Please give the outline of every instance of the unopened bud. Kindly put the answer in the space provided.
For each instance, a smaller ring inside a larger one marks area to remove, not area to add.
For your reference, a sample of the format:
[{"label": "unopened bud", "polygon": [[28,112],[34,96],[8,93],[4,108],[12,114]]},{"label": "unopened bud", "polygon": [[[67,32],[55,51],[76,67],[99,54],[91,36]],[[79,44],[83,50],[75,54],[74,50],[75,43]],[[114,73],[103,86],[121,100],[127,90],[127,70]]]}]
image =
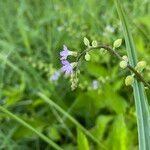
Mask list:
[{"label": "unopened bud", "polygon": [[69,51],[70,55],[77,57],[77,55],[78,53],[74,51]]},{"label": "unopened bud", "polygon": [[124,60],[127,62],[128,62],[128,58],[125,54],[122,58]]},{"label": "unopened bud", "polygon": [[89,47],[90,45],[90,44],[89,40],[85,37],[84,38],[84,44]]},{"label": "unopened bud", "polygon": [[100,51],[101,54],[106,54],[107,52],[108,51],[103,48],[101,48]]},{"label": "unopened bud", "polygon": [[77,65],[77,62],[73,62],[72,64],[71,62],[71,65],[74,69]]},{"label": "unopened bud", "polygon": [[91,58],[89,54],[90,53],[86,53],[85,55],[85,59],[86,61],[90,61],[90,57]]},{"label": "unopened bud", "polygon": [[78,82],[78,78],[75,78],[71,80],[71,89],[74,90],[77,88]]},{"label": "unopened bud", "polygon": [[146,61],[141,61],[139,62],[138,62],[135,68],[136,70],[140,72],[144,69],[145,69],[146,65]]},{"label": "unopened bud", "polygon": [[134,81],[134,77],[131,75],[130,75],[126,77],[125,81],[125,85],[128,86],[132,85]]},{"label": "unopened bud", "polygon": [[97,41],[93,40],[95,41],[92,41],[92,45],[93,47],[97,47],[98,43],[97,45]]},{"label": "unopened bud", "polygon": [[127,62],[123,60],[123,61],[120,62],[119,66],[123,69],[125,69],[127,67],[128,63]]},{"label": "unopened bud", "polygon": [[117,39],[115,42],[114,40],[113,47],[116,48],[120,47],[122,43],[122,39]]}]

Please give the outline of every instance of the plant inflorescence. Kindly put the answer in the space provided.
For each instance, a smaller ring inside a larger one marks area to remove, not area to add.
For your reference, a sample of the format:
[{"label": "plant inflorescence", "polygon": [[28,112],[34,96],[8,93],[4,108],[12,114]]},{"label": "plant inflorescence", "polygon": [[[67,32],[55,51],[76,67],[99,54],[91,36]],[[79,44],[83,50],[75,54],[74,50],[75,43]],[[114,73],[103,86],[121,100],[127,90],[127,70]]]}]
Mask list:
[{"label": "plant inflorescence", "polygon": [[[143,70],[144,70],[146,66],[146,62],[144,61],[140,61],[135,65],[137,66],[131,66],[129,63],[128,58],[126,55],[122,56],[117,52],[117,48],[119,48],[120,47],[122,43],[122,39],[118,39],[115,41],[114,42],[112,47],[106,45],[100,44],[96,41],[94,40],[90,45],[90,41],[85,37],[84,38],[84,44],[86,47],[86,49],[80,52],[71,51],[64,45],[63,44],[63,49],[60,53],[61,58],[60,59],[63,66],[61,69],[62,72],[65,72],[66,75],[71,77],[70,82],[71,80],[71,88],[72,90],[76,89],[78,82],[78,74],[80,73],[79,68],[80,61],[83,57],[86,61],[90,61],[91,57],[89,52],[93,50],[100,50],[103,54],[107,52],[108,52],[113,56],[119,59],[120,63],[119,64],[120,68],[124,69],[128,68],[131,72],[132,73],[125,78],[125,82],[126,86],[132,85],[134,81],[134,78],[138,79],[139,81],[143,82],[146,87],[150,88],[150,84],[146,81],[145,80],[141,74]],[[76,61],[71,63],[67,60],[68,56],[71,56],[69,55],[76,57]]]}]

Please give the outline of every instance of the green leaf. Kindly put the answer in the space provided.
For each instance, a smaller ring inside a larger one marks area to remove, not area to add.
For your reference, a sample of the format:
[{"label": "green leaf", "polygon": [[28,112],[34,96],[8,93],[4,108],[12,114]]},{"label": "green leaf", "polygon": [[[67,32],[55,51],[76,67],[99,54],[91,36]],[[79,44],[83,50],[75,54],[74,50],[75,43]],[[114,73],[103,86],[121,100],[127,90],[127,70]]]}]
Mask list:
[{"label": "green leaf", "polygon": [[55,109],[61,113],[67,118],[69,119],[67,120],[70,120],[75,126],[76,124],[76,127],[80,128],[84,133],[96,143],[104,149],[105,148],[104,145],[99,142],[99,140],[98,140],[86,129],[73,117],[67,112],[64,110],[58,105],[53,101],[47,97],[47,96],[40,92],[37,94],[47,103],[51,106],[55,108]]},{"label": "green leaf", "polygon": [[101,140],[102,139],[104,135],[107,130],[108,125],[113,118],[112,116],[105,115],[101,115],[97,117],[99,118],[96,119],[96,124],[94,128],[92,130],[93,135],[98,139]]},{"label": "green leaf", "polygon": [[[142,150],[150,150],[150,141],[149,143],[150,137],[150,117],[149,106],[147,100],[147,98],[145,94],[144,87],[143,83],[135,79],[134,81],[133,88],[135,102],[137,118],[139,142],[139,149]],[[131,32],[129,29],[128,24],[129,24],[119,0],[115,0],[115,2],[117,9],[122,25],[124,33],[125,40],[126,44],[127,52],[129,58],[129,62],[133,67],[136,66],[136,65],[138,61],[137,56],[137,52],[135,48]]]},{"label": "green leaf", "polygon": [[78,127],[77,132],[77,140],[78,146],[78,150],[89,150],[89,146],[88,141],[86,137],[80,129]]},{"label": "green leaf", "polygon": [[108,142],[108,149],[115,150],[127,150],[127,140],[128,142],[127,135],[127,131],[123,116],[122,114],[120,115],[118,115],[115,120],[113,124],[112,129],[109,135]]}]

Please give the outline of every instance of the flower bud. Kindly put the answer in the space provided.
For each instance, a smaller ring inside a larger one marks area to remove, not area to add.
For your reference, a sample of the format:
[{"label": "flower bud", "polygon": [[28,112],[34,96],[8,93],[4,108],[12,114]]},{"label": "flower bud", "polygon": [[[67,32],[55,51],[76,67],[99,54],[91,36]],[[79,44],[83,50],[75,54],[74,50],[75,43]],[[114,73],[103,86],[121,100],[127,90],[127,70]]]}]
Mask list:
[{"label": "flower bud", "polygon": [[122,58],[124,60],[127,62],[128,62],[128,58],[125,54]]},{"label": "flower bud", "polygon": [[69,55],[71,55],[77,57],[77,55],[78,53],[74,51],[69,51]]},{"label": "flower bud", "polygon": [[113,47],[116,48],[120,47],[122,43],[122,39],[118,39],[113,43]]},{"label": "flower bud", "polygon": [[72,91],[76,89],[78,85],[78,78],[74,77],[70,80],[71,82],[71,87]]},{"label": "flower bud", "polygon": [[97,45],[97,41],[93,40],[95,41],[92,41],[92,45],[93,47],[97,47],[98,43]]},{"label": "flower bud", "polygon": [[139,61],[136,66],[135,69],[140,72],[144,69],[145,69],[146,65],[146,61]]},{"label": "flower bud", "polygon": [[128,86],[132,85],[134,81],[134,77],[131,75],[130,75],[126,77],[125,81],[125,85]]},{"label": "flower bud", "polygon": [[77,62],[73,62],[72,64],[71,62],[71,65],[74,69],[77,65]]},{"label": "flower bud", "polygon": [[128,63],[127,62],[123,60],[124,61],[121,61],[119,65],[121,67],[119,68],[125,69],[127,67]]},{"label": "flower bud", "polygon": [[106,54],[107,52],[108,51],[103,48],[101,48],[100,51],[101,54]]},{"label": "flower bud", "polygon": [[85,37],[84,38],[84,44],[89,47],[90,45],[90,44],[89,40]]},{"label": "flower bud", "polygon": [[85,58],[86,61],[90,61],[90,57],[91,58],[89,54],[90,53],[86,53]]}]

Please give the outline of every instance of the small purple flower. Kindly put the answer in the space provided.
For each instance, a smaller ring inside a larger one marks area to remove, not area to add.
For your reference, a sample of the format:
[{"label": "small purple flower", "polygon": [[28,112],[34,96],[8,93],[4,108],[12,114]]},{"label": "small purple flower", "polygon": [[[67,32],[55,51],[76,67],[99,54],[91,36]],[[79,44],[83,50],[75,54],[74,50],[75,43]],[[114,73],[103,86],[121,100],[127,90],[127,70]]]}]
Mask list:
[{"label": "small purple flower", "polygon": [[51,81],[55,81],[59,79],[58,78],[60,77],[60,72],[58,71],[56,71],[50,78]]},{"label": "small purple flower", "polygon": [[63,51],[60,52],[61,59],[60,57],[61,60],[66,60],[69,55],[71,55],[70,51],[68,49],[64,44],[63,47]]},{"label": "small purple flower", "polygon": [[98,89],[98,81],[97,80],[93,80],[92,84],[92,88],[95,90]]},{"label": "small purple flower", "polygon": [[64,72],[65,72],[66,75],[71,75],[73,72],[73,68],[72,64],[70,64],[67,60],[63,60],[61,61],[63,65],[64,66],[60,69]]}]

